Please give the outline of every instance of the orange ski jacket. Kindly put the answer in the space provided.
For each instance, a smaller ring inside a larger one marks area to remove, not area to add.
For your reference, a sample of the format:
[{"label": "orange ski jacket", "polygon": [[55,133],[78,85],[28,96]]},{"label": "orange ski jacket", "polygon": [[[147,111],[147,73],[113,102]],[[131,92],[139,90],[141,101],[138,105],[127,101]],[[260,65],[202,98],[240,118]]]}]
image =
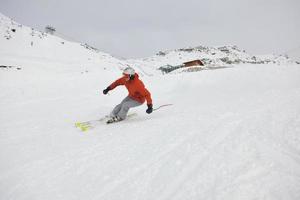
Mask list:
[{"label": "orange ski jacket", "polygon": [[146,99],[147,103],[147,105],[152,104],[151,94],[150,93],[145,87],[143,83],[139,78],[139,77],[137,73],[134,74],[135,78],[132,80],[128,80],[128,78],[124,76],[120,78],[114,82],[109,86],[110,90],[112,90],[118,86],[121,85],[125,85],[129,93],[128,96],[137,101],[141,103],[144,103]]}]

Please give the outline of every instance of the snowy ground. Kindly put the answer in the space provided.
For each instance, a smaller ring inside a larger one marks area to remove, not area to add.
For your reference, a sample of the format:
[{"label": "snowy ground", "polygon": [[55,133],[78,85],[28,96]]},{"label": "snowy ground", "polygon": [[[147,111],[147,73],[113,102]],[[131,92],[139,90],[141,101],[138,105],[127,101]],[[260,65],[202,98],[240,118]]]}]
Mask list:
[{"label": "snowy ground", "polygon": [[[136,60],[119,60],[105,53],[89,49],[82,45],[40,32],[15,22],[0,13],[0,200],[51,200],[55,199],[70,200],[122,200],[196,200],[203,199],[238,200],[245,199],[296,200],[300,198],[300,67],[284,57],[265,57],[275,64],[253,65],[232,65],[222,69],[208,70],[192,73],[174,73],[163,76],[156,68],[166,64],[177,64],[183,61],[208,56],[216,60],[213,65],[223,56],[228,56],[230,60],[240,59],[253,60],[253,57],[243,52],[219,54],[215,48],[208,48],[206,56],[201,52],[170,51],[165,55]],[[129,63],[134,66],[152,95],[154,107],[171,102],[173,106],[165,107],[149,115],[145,113],[146,105],[130,110],[138,115],[120,123],[110,125],[100,124],[94,129],[87,132],[82,132],[74,127],[74,122],[100,118],[106,114],[127,95],[125,88],[117,88],[105,97],[101,91],[121,75],[121,69]]]},{"label": "snowy ground", "polygon": [[242,65],[224,69],[169,75],[143,76],[142,80],[152,93],[154,107],[171,102],[173,106],[162,108],[150,115],[145,113],[146,105],[131,110],[139,115],[117,124],[107,125],[101,124],[95,129],[88,132],[81,132],[74,127],[74,122],[98,118],[108,113],[127,93],[124,88],[116,89],[107,96],[102,95],[102,90],[120,75],[120,71],[93,67],[71,66],[65,63],[41,62],[32,61],[22,62],[22,69],[0,69],[0,120],[1,124],[0,139],[0,199],[8,200],[13,199],[47,200],[60,199],[127,199],[134,200],[147,199],[151,200],[170,199],[174,200],[225,199],[283,199],[300,200],[300,65],[281,66],[275,65]]}]

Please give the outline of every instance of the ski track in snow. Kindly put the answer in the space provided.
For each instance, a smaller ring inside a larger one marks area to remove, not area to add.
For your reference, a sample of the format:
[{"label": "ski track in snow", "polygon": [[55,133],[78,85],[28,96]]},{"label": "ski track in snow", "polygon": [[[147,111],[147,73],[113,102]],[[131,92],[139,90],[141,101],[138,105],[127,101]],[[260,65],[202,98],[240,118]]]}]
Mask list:
[{"label": "ski track in snow", "polygon": [[[233,47],[226,47],[227,53],[217,48],[206,48],[202,47],[197,50],[165,52],[165,56],[157,55],[149,58],[136,60],[119,60],[107,54],[88,50],[77,43],[66,41],[59,37],[43,34],[28,27],[17,24],[0,13],[0,65],[13,67],[0,67],[0,164],[0,200],[44,200],[63,199],[118,200],[122,199],[139,200],[179,200],[220,199],[224,200],[257,199],[281,199],[296,200],[300,198],[300,67],[282,56],[253,57]],[[159,109],[150,115],[145,113],[146,105],[132,109],[139,115],[113,125],[98,124],[96,128],[87,132],[82,132],[74,127],[74,122],[97,119],[105,115],[128,94],[124,87],[117,88],[105,96],[101,93],[110,83],[121,76],[121,70],[129,64],[134,66],[152,95],[154,107],[169,103],[174,105]],[[182,69],[163,76],[156,68],[168,64],[178,65],[187,60],[199,59],[197,58],[211,58],[213,70],[207,70],[193,73],[180,73]],[[225,66],[221,58],[230,60],[240,59],[246,61],[274,59],[273,64],[250,65],[252,64]],[[7,40],[3,36],[12,36]]]},{"label": "ski track in snow", "polygon": [[74,69],[70,69],[70,74],[66,73],[69,68],[62,64],[62,69],[53,72],[49,66],[39,70],[36,76],[31,75],[40,64],[33,62],[31,67],[24,65],[24,71],[0,71],[0,88],[2,92],[0,106],[2,129],[0,135],[1,157],[0,176],[0,199],[142,199],[177,200],[188,199],[300,199],[300,175],[300,68],[295,65],[288,66],[266,65],[240,65],[233,68],[162,76],[145,76],[141,78],[152,93],[155,106],[166,103],[173,103],[173,106],[162,108],[150,115],[145,114],[146,105],[133,109],[139,115],[119,123],[110,125],[100,124],[93,130],[83,133],[74,127],[74,122],[83,120],[96,119],[108,113],[127,94],[124,88],[116,89],[107,96],[101,95],[102,89],[118,77],[118,73],[94,69],[94,73],[80,74]]},{"label": "ski track in snow", "polygon": [[[105,53],[85,48],[78,43],[40,32],[15,22],[0,13],[0,105],[0,200],[51,200],[55,199],[70,200],[84,199],[131,200],[179,200],[220,199],[224,200],[257,199],[281,199],[296,200],[300,198],[300,67],[284,56],[267,55],[263,56],[252,56],[234,46],[230,46],[211,48],[202,46],[172,51],[161,52],[153,57],[134,60],[119,60]],[[149,115],[145,113],[146,105],[133,109],[138,115],[122,122],[110,125],[99,123],[96,128],[87,132],[82,132],[74,127],[74,122],[97,119],[105,115],[127,95],[126,89],[119,87],[105,96],[101,93],[110,83],[121,76],[121,70],[129,64],[135,68],[151,93],[155,107],[171,102],[172,106],[162,108]],[[206,70],[195,73],[181,73],[184,69],[176,70],[166,76],[156,69],[167,64],[178,65],[184,62],[200,58],[207,62]],[[227,66],[230,60],[234,63],[274,63],[257,65],[245,64]]]}]

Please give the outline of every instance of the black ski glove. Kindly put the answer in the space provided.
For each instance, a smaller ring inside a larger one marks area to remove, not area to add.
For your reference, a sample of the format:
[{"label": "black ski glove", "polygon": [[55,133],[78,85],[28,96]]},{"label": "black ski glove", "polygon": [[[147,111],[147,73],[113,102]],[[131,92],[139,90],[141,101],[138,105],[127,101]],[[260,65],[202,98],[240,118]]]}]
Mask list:
[{"label": "black ski glove", "polygon": [[103,94],[105,95],[110,91],[110,87],[107,87],[107,88],[103,90]]},{"label": "black ski glove", "polygon": [[150,114],[151,113],[153,112],[153,105],[151,104],[147,104],[148,108],[146,111],[146,113]]}]

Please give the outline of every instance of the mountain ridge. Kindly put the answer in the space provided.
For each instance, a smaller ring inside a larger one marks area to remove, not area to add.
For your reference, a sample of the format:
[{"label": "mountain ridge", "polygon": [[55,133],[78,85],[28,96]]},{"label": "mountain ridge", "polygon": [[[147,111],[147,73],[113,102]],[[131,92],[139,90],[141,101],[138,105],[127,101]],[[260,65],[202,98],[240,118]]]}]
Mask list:
[{"label": "mountain ridge", "polygon": [[276,55],[250,55],[244,50],[239,49],[236,45],[218,46],[215,47],[201,46],[181,48],[172,50],[160,51],[155,55],[149,57],[137,59],[119,59],[114,57],[107,53],[101,52],[97,49],[87,44],[69,41],[58,36],[43,32],[20,24],[0,13],[0,41],[2,44],[0,47],[0,53],[7,56],[3,64],[8,64],[16,57],[23,59],[31,58],[52,60],[54,63],[63,62],[94,67],[101,66],[105,69],[114,69],[121,70],[127,66],[131,65],[144,75],[150,75],[162,73],[158,69],[163,66],[167,65],[176,66],[188,61],[199,59],[204,63],[206,67],[211,68],[229,67],[238,64],[268,64],[268,63],[281,65],[282,64],[295,64],[295,62],[286,56]]}]

